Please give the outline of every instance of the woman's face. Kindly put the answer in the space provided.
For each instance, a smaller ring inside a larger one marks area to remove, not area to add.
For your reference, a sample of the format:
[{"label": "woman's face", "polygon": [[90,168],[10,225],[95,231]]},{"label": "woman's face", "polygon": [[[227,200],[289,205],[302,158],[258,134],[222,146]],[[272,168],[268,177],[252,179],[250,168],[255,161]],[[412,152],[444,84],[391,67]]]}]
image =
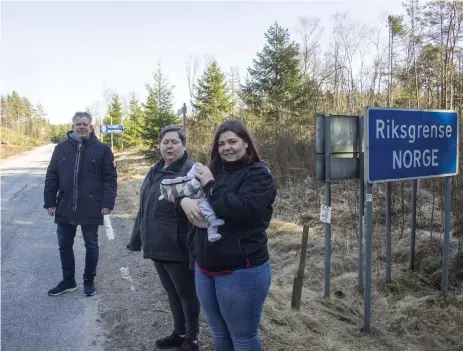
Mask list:
[{"label": "woman's face", "polygon": [[166,132],[163,137],[159,146],[161,154],[164,160],[168,164],[172,164],[183,156],[185,151],[185,147],[182,143],[181,139],[176,131]]},{"label": "woman's face", "polygon": [[221,158],[225,161],[230,162],[240,160],[246,154],[246,150],[249,144],[241,138],[235,133],[231,131],[223,132],[219,137],[218,144],[218,151]]}]

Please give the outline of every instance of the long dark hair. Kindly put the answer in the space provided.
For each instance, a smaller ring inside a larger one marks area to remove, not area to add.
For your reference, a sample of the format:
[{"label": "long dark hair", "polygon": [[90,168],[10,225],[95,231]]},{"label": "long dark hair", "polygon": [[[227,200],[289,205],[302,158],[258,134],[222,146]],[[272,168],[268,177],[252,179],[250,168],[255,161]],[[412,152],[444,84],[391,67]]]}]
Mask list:
[{"label": "long dark hair", "polygon": [[218,174],[222,170],[223,166],[223,162],[219,154],[218,149],[218,142],[220,137],[223,133],[228,131],[233,132],[239,137],[245,141],[248,145],[246,152],[243,158],[243,162],[246,164],[251,164],[256,162],[260,162],[260,158],[251,136],[248,130],[244,124],[240,120],[232,119],[228,119],[223,122],[216,130],[214,139],[210,158],[209,167],[211,171],[214,176]]}]

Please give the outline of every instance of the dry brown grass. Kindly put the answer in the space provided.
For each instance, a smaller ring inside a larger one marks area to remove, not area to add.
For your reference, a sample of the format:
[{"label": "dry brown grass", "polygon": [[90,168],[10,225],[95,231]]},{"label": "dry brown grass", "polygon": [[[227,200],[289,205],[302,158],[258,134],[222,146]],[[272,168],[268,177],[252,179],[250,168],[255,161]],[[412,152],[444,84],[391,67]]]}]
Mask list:
[{"label": "dry brown grass", "polygon": [[36,139],[19,134],[14,131],[4,127],[0,127],[0,162],[4,161],[8,158],[14,156],[18,156],[23,153],[44,144],[44,143]]},{"label": "dry brown grass", "polygon": [[[310,229],[301,306],[299,313],[290,309],[292,283],[299,257],[301,244],[302,226],[297,223],[301,213],[308,211],[316,215],[322,189],[307,181],[302,181],[288,189],[280,189],[275,206],[275,217],[268,231],[273,275],[271,291],[265,305],[261,329],[264,350],[306,351],[313,350],[463,350],[463,257],[453,254],[450,269],[450,292],[447,300],[440,296],[442,244],[437,234],[431,240],[425,231],[418,232],[415,265],[415,272],[408,271],[408,239],[406,234],[402,239],[394,227],[392,265],[393,282],[389,284],[384,283],[384,231],[382,223],[376,224],[374,236],[372,306],[372,332],[367,334],[361,331],[363,323],[363,297],[357,289],[357,265],[358,259],[355,218],[356,207],[352,187],[345,184],[333,185],[333,238],[331,298],[323,298],[324,274],[324,246],[323,227],[317,220]],[[132,217],[138,205],[139,186],[151,165],[136,153],[135,149],[117,155],[120,179],[119,186],[119,201]],[[381,207],[374,212],[380,217]]]},{"label": "dry brown grass", "polygon": [[118,173],[118,195],[117,199],[118,205],[122,207],[127,212],[123,215],[126,217],[135,218],[137,214],[139,203],[140,188],[146,175],[153,163],[148,160],[136,149],[129,149],[127,150],[116,153],[115,157]]},{"label": "dry brown grass", "polygon": [[37,146],[29,145],[1,145],[0,150],[0,162],[5,161],[11,157],[16,156],[18,156],[27,151],[32,150],[32,149]]}]

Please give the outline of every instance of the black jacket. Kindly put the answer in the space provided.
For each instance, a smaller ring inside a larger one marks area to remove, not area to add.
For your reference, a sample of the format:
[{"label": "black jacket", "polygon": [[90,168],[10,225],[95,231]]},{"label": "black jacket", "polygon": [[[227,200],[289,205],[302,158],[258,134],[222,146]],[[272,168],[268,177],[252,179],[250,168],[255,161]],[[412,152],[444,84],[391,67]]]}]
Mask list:
[{"label": "black jacket", "polygon": [[117,172],[114,161],[114,156],[110,148],[105,144],[99,141],[92,131],[87,140],[79,141],[73,137],[72,131],[67,133],[68,139],[58,144],[54,150],[46,172],[44,192],[44,208],[56,207],[55,223],[92,224],[103,225],[102,207],[113,210],[117,193]]},{"label": "black jacket", "polygon": [[269,169],[263,163],[255,163],[251,165],[246,165],[240,161],[231,163],[224,163],[223,171],[215,177],[215,181],[211,182],[204,187],[207,198],[218,217],[224,220],[225,224],[219,227],[219,232],[223,237],[214,243],[207,240],[207,230],[193,226],[188,235],[188,246],[192,252],[197,264],[203,271],[213,273],[224,273],[239,269],[261,265],[269,259],[266,231],[269,225],[273,212],[272,206],[276,196],[276,189]]},{"label": "black jacket", "polygon": [[193,165],[192,161],[188,159],[188,155],[186,151],[183,157],[168,167],[163,169],[165,163],[163,159],[150,169],[140,189],[140,207],[135,221],[129,246],[133,250],[137,250],[140,243],[143,250],[143,257],[149,259],[163,261],[188,262],[188,251],[186,247],[186,237],[188,230],[188,220],[184,213],[178,214],[174,204],[164,199],[159,201],[160,191],[160,184],[163,179],[168,178],[173,178],[186,175]]}]

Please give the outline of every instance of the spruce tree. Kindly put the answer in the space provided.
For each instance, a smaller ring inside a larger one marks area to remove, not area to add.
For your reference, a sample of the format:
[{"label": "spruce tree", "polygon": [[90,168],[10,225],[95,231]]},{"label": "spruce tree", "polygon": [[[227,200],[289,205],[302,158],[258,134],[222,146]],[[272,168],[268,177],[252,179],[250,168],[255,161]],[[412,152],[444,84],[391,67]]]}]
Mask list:
[{"label": "spruce tree", "polygon": [[147,99],[143,106],[144,130],[142,134],[145,144],[148,148],[148,154],[153,156],[158,144],[158,140],[159,133],[164,126],[175,124],[179,124],[179,118],[173,111],[173,87],[169,83],[161,68],[161,66],[158,62],[158,67],[153,76],[153,84],[151,85],[147,84],[145,85],[148,92]]},{"label": "spruce tree", "polygon": [[[106,114],[103,120],[103,125],[113,125],[122,124],[123,110],[121,100],[118,93],[112,94],[112,99],[110,103]],[[123,140],[121,135],[117,134],[113,136],[113,143],[115,149],[120,149],[122,145]],[[104,135],[104,142],[110,145],[110,133]]]},{"label": "spruce tree", "polygon": [[128,116],[124,123],[125,130],[124,135],[124,141],[127,146],[135,146],[142,145],[142,134],[144,129],[143,118],[143,112],[141,106],[134,93],[133,93],[130,99],[129,103],[129,107]]},{"label": "spruce tree", "polygon": [[278,128],[283,122],[283,116],[297,114],[301,107],[305,95],[300,68],[299,45],[290,39],[290,35],[288,29],[282,28],[276,21],[265,34],[266,42],[262,51],[257,54],[257,58],[253,60],[253,66],[248,68],[248,77],[245,85],[242,90],[242,97],[246,104],[251,107],[254,113],[267,119]]},{"label": "spruce tree", "polygon": [[212,60],[205,70],[202,76],[198,81],[194,88],[194,100],[192,103],[196,113],[196,121],[213,126],[216,126],[229,116],[234,107],[234,102],[228,88],[226,76],[221,70],[216,61]]}]

